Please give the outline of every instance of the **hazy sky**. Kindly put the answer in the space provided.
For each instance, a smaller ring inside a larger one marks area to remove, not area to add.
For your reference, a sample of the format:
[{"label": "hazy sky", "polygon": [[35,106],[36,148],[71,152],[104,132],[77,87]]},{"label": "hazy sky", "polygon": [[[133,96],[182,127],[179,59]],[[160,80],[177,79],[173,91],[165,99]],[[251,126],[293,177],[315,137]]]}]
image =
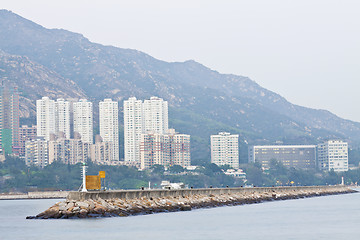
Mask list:
[{"label": "hazy sky", "polygon": [[222,73],[230,73],[247,76],[264,87],[278,93],[291,102],[300,105],[319,109],[327,109],[341,117],[360,122],[360,0],[354,0],[236,0],[232,1],[192,0],[171,1],[167,0],[66,0],[59,1],[41,0],[1,0],[0,8],[8,9],[47,28],[61,28],[80,33],[94,42],[125,48],[137,49],[164,61],[183,61],[192,59]]}]

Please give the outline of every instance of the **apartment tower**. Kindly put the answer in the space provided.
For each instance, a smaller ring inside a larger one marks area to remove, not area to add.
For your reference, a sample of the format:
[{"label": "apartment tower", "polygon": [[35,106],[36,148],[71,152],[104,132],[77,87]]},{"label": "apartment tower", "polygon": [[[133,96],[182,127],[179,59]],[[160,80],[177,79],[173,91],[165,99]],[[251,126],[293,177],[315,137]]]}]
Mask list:
[{"label": "apartment tower", "polygon": [[47,97],[43,97],[43,98],[36,101],[36,105],[37,127],[37,135],[38,137],[42,137],[47,141],[51,140],[50,139],[50,135],[52,134],[56,135],[57,134],[56,125],[57,127],[56,118],[56,106],[55,101],[50,99]]},{"label": "apartment tower", "polygon": [[102,138],[103,142],[110,142],[113,149],[112,151],[113,157],[111,158],[115,161],[119,161],[119,131],[118,108],[118,102],[114,101],[110,99],[104,99],[104,101],[100,102],[99,105],[99,119],[100,131],[100,135]]},{"label": "apartment tower", "polygon": [[12,88],[5,86],[1,86],[0,91],[0,142],[1,148],[4,152],[10,154],[14,152],[12,151],[19,147],[19,117],[20,113],[19,108],[19,96],[17,88]]},{"label": "apartment tower", "polygon": [[92,103],[86,100],[87,99],[82,99],[78,101],[80,102],[75,102],[73,103],[73,107],[74,115],[73,113],[74,123],[74,134],[76,133],[80,134],[81,138],[81,139],[84,143],[88,143],[92,144],[93,142],[93,108]]},{"label": "apartment tower", "polygon": [[318,162],[318,167],[320,170],[327,171],[333,170],[336,172],[341,172],[348,171],[348,143],[340,140],[330,140],[322,143],[317,146]]},{"label": "apartment tower", "polygon": [[229,133],[225,132],[221,132],[217,135],[211,135],[211,162],[216,164],[217,165],[221,166],[222,165],[228,165],[232,167],[233,168],[238,169],[239,167],[239,160],[238,141],[239,135],[232,135]]}]

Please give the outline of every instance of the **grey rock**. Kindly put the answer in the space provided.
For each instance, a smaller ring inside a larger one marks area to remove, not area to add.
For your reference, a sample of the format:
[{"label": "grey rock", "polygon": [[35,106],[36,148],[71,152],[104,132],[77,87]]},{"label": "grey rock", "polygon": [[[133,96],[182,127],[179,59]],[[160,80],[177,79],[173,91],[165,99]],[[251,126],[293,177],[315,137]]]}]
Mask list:
[{"label": "grey rock", "polygon": [[67,210],[75,206],[74,202],[69,202],[66,206],[66,210]]},{"label": "grey rock", "polygon": [[88,208],[89,206],[89,204],[85,202],[76,202],[76,204],[74,204],[78,207],[83,208]]},{"label": "grey rock", "polygon": [[74,207],[73,210],[73,212],[76,212],[80,210],[80,207]]}]

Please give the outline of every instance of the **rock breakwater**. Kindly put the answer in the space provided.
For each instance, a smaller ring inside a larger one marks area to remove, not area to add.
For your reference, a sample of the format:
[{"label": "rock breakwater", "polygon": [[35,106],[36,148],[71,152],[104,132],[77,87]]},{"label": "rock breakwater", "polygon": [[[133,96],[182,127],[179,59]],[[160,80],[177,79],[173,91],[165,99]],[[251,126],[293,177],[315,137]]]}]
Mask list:
[{"label": "rock breakwater", "polygon": [[267,191],[259,191],[255,188],[251,191],[242,191],[218,194],[199,194],[171,196],[153,197],[144,197],[127,199],[119,198],[104,199],[100,198],[95,199],[75,200],[68,199],[65,201],[59,202],[43,212],[35,216],[28,216],[27,219],[39,219],[84,218],[109,217],[120,216],[127,216],[149,214],[164,212],[187,211],[194,209],[222,206],[230,206],[257,203],[268,201],[292,199],[337,194],[342,194],[355,192],[354,190],[344,187],[325,187],[316,189],[296,188],[286,188],[286,190],[279,188],[268,188]]}]

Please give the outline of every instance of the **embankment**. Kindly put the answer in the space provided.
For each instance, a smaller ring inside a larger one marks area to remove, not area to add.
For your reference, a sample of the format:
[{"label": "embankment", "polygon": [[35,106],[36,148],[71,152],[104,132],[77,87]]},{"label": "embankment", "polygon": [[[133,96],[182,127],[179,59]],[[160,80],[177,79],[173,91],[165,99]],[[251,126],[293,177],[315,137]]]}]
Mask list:
[{"label": "embankment", "polygon": [[43,192],[30,192],[26,193],[10,194],[0,194],[0,200],[9,200],[28,199],[54,199],[67,198],[69,191],[45,191]]},{"label": "embankment", "polygon": [[317,186],[315,187],[281,187],[259,188],[221,188],[199,189],[167,190],[139,190],[119,191],[97,192],[70,192],[66,201],[57,203],[45,211],[35,216],[29,216],[28,219],[70,218],[84,218],[101,217],[124,216],[147,214],[162,212],[189,211],[193,209],[213,207],[229,205],[238,205],[256,203],[267,201],[294,199],[309,197],[350,193],[357,192],[347,187],[341,186]]}]

